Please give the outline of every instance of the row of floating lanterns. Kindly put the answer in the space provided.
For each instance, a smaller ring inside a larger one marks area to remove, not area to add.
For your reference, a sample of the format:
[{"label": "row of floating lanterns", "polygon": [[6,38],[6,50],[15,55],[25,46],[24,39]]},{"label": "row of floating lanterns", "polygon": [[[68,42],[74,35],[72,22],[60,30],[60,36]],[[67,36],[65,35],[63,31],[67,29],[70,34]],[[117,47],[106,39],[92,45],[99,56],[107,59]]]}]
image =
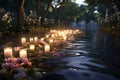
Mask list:
[{"label": "row of floating lanterns", "polygon": [[[75,38],[73,36],[76,34],[80,34],[81,33],[80,30],[76,29],[77,30],[66,29],[68,30],[50,30],[50,32],[49,33],[45,35],[46,36],[39,39],[38,37],[29,38],[29,40],[27,43],[27,39],[25,37],[21,38],[21,42],[22,46],[25,46],[28,42],[29,46],[29,50],[34,51],[36,46],[34,45],[39,44],[39,46],[42,46],[38,43],[42,43],[45,45],[42,45],[43,53],[49,53],[51,49],[51,44],[53,44],[59,41],[66,41],[71,39],[71,40]],[[4,57],[7,58],[13,58],[14,57],[13,54],[13,48],[11,47],[5,47],[4,50]],[[28,48],[26,49],[27,48],[22,48],[20,49],[19,50],[19,57],[22,58],[27,58],[27,54],[29,54],[27,52]]]}]

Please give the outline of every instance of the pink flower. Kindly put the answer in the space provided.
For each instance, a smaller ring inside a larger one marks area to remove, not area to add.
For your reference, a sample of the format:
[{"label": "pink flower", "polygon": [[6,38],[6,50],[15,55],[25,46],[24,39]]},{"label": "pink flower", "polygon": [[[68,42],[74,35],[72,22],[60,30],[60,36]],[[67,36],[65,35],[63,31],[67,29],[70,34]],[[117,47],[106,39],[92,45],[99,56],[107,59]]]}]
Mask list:
[{"label": "pink flower", "polygon": [[8,63],[12,63],[13,61],[13,59],[11,58],[5,59],[5,62]]},{"label": "pink flower", "polygon": [[12,70],[16,70],[20,67],[22,67],[18,64],[14,64],[12,67]]},{"label": "pink flower", "polygon": [[22,63],[22,58],[17,58],[17,63]]},{"label": "pink flower", "polygon": [[16,47],[15,46],[14,51],[19,51],[20,49],[20,47]]},{"label": "pink flower", "polygon": [[47,44],[44,40],[43,45],[47,45],[48,43]]},{"label": "pink flower", "polygon": [[9,59],[5,59],[5,63],[4,63],[0,66],[3,68],[15,70],[18,69],[18,68],[23,66],[24,65],[31,66],[33,64],[26,58],[7,58]]},{"label": "pink flower", "polygon": [[29,62],[27,58],[23,58],[22,61],[23,63],[27,64]]},{"label": "pink flower", "polygon": [[57,51],[57,48],[54,48],[53,51]]},{"label": "pink flower", "polygon": [[2,68],[11,69],[13,65],[10,63],[3,63],[2,66]]},{"label": "pink flower", "polygon": [[38,45],[38,47],[42,48],[44,46]]},{"label": "pink flower", "polygon": [[38,43],[43,43],[43,41],[42,40],[38,40]]},{"label": "pink flower", "polygon": [[28,62],[28,66],[31,66],[32,64],[32,62]]}]

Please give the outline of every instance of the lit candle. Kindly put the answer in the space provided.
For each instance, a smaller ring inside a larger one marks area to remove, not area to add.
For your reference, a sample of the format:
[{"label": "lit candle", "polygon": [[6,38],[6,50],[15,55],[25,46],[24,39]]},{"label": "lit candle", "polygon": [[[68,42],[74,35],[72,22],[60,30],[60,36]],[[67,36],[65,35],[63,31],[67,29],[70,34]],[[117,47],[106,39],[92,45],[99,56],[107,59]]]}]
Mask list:
[{"label": "lit candle", "polygon": [[25,49],[21,49],[20,52],[20,58],[27,58],[27,50]]},{"label": "lit candle", "polygon": [[65,36],[62,38],[66,41],[67,40],[67,36]]},{"label": "lit candle", "polygon": [[4,48],[4,56],[5,58],[9,58],[13,57],[12,54],[12,47],[8,47]]},{"label": "lit candle", "polygon": [[21,38],[21,43],[24,44],[26,43],[26,38]]},{"label": "lit candle", "polygon": [[49,35],[46,35],[46,38],[49,38]]},{"label": "lit candle", "polygon": [[50,30],[50,32],[53,32],[53,30]]},{"label": "lit candle", "polygon": [[50,39],[49,42],[52,43],[53,43],[53,39]]},{"label": "lit candle", "polygon": [[76,32],[79,32],[79,29],[77,29]]},{"label": "lit candle", "polygon": [[34,42],[37,43],[38,39],[38,37],[34,37]]},{"label": "lit candle", "polygon": [[47,43],[44,47],[44,51],[46,52],[50,52],[50,45],[48,44]]},{"label": "lit candle", "polygon": [[52,34],[51,37],[54,38],[55,36],[56,35]]},{"label": "lit candle", "polygon": [[30,38],[30,42],[33,42],[33,38]]},{"label": "lit candle", "polygon": [[35,47],[35,45],[31,44],[30,46],[30,50],[34,51]]},{"label": "lit candle", "polygon": [[41,41],[44,41],[44,38],[41,38]]}]

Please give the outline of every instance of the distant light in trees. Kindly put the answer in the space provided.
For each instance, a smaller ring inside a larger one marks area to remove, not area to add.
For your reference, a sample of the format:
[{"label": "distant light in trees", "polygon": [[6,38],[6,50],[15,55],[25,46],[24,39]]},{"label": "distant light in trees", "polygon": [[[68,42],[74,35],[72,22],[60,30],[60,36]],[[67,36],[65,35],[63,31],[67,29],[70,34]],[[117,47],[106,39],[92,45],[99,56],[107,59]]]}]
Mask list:
[{"label": "distant light in trees", "polygon": [[96,9],[94,12],[95,13],[99,13]]},{"label": "distant light in trees", "polygon": [[89,5],[83,2],[86,0],[74,0],[75,2],[76,3],[80,5]]},{"label": "distant light in trees", "polygon": [[60,3],[64,1],[62,0],[53,0],[52,2],[52,6],[55,8],[59,8],[60,7]]}]

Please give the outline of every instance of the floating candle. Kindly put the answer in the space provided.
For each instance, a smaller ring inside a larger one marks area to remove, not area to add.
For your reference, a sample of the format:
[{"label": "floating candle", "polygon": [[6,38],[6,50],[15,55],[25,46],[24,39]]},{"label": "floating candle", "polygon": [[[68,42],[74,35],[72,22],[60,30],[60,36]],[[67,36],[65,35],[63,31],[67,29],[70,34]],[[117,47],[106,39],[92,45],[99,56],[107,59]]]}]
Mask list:
[{"label": "floating candle", "polygon": [[13,57],[12,54],[12,47],[8,47],[4,48],[4,57],[7,58],[12,58]]},{"label": "floating candle", "polygon": [[38,39],[38,37],[34,37],[34,42],[37,43]]},{"label": "floating candle", "polygon": [[30,42],[33,42],[33,38],[30,38]]},{"label": "floating candle", "polygon": [[20,58],[27,58],[27,50],[25,49],[21,49],[20,52]]},{"label": "floating candle", "polygon": [[26,38],[21,38],[21,43],[24,44],[26,43]]},{"label": "floating candle", "polygon": [[30,50],[34,51],[35,47],[35,45],[31,44],[30,46]]},{"label": "floating candle", "polygon": [[49,42],[52,43],[53,43],[53,39],[50,39]]},{"label": "floating candle", "polygon": [[44,38],[41,38],[41,41],[44,41]]},{"label": "floating candle", "polygon": [[46,52],[50,52],[50,45],[48,44],[47,43],[44,47],[44,51]]}]

